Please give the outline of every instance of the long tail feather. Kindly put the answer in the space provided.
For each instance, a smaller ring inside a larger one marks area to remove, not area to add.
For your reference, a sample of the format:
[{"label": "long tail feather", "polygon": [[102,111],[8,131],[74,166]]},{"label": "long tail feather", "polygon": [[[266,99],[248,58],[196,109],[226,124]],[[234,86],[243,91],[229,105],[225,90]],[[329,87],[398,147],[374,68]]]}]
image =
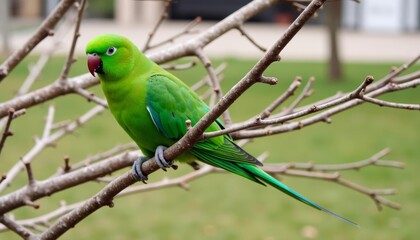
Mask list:
[{"label": "long tail feather", "polygon": [[301,195],[286,185],[280,182],[276,179],[270,175],[266,173],[261,169],[256,166],[245,164],[238,163],[238,165],[253,175],[260,180],[272,186],[277,189],[298,200],[312,207],[334,216],[334,217],[346,222],[357,227],[361,227],[358,224],[337,214],[326,209],[306,198]]}]

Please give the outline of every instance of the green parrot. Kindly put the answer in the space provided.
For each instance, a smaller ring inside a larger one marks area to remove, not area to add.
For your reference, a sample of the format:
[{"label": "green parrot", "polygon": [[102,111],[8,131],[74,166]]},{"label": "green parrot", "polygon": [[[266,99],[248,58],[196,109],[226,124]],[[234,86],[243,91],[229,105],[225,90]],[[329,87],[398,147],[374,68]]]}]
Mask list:
[{"label": "green parrot", "polygon": [[[94,38],[87,44],[86,51],[88,58],[88,68],[92,76],[96,73],[99,78],[111,112],[119,124],[136,143],[145,156],[138,159],[133,166],[133,172],[137,179],[144,182],[148,178],[141,171],[141,166],[143,162],[154,156],[158,165],[164,170],[172,165],[172,161],[166,161],[163,156],[163,151],[182,137],[187,131],[186,121],[190,119],[192,127],[211,109],[189,87],[176,77],[159,66],[144,55],[131,41],[124,37],[112,34],[106,34]],[[327,213],[356,226],[357,224],[326,209],[301,195],[259,168],[262,163],[235,144],[229,134],[199,141],[191,149],[176,159],[181,162],[193,163],[197,159],[209,165],[224,169],[262,185],[267,184],[312,207]],[[219,120],[215,120],[205,131],[211,132],[223,129],[223,123]]]}]

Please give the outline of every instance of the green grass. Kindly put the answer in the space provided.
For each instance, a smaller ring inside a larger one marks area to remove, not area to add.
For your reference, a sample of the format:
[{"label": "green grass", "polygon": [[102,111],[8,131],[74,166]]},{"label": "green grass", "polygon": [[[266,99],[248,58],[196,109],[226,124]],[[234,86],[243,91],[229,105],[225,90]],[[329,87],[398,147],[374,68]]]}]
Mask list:
[{"label": "green grass", "polygon": [[[281,179],[287,184],[323,206],[360,224],[358,229],[308,207],[270,188],[265,188],[231,174],[215,174],[192,182],[190,191],[174,188],[135,195],[116,200],[114,208],[104,208],[92,215],[65,234],[62,239],[260,239],[264,240],[275,239],[413,239],[417,237],[420,191],[420,177],[418,173],[420,166],[420,116],[418,112],[384,108],[366,104],[333,117],[333,124],[320,123],[302,130],[255,140],[245,148],[255,155],[269,150],[271,156],[266,162],[293,162],[340,163],[364,159],[386,147],[390,147],[392,151],[386,159],[402,161],[408,166],[404,170],[370,167],[357,171],[344,172],[343,176],[365,186],[376,188],[398,188],[398,194],[388,198],[402,204],[402,209],[397,211],[386,208],[379,213],[370,199],[333,183],[288,177]],[[317,80],[313,86],[315,93],[306,103],[335,94],[339,90],[347,91],[355,89],[368,73],[378,79],[389,71],[391,64],[346,64],[345,69],[345,81],[337,83],[328,81],[325,64],[314,62],[280,62],[271,67],[265,75],[278,77],[280,81],[277,86],[256,85],[229,109],[235,121],[244,120],[258,113],[287,87],[297,74],[305,80],[314,75]],[[62,165],[64,156],[69,155],[72,162],[128,141],[128,137],[116,124],[108,111],[92,120],[76,132],[58,141],[56,147],[47,149],[35,159],[33,166],[36,178],[43,179],[53,173]],[[12,126],[15,135],[8,140],[0,158],[0,170],[4,172],[32,147],[32,136],[42,134],[42,126],[50,102],[30,109],[26,115],[15,120]],[[42,206],[38,211],[27,207],[13,212],[17,218],[39,215],[57,207],[63,198],[69,204],[95,194],[104,185],[97,183],[90,183],[83,187],[66,191],[38,201]],[[94,105],[77,96],[66,96],[54,100],[56,111],[56,121],[75,118]],[[255,63],[249,60],[225,59],[228,64],[223,85],[224,93]],[[1,85],[0,102],[8,99],[16,90],[26,75],[27,60],[17,68]],[[42,74],[42,78],[34,88],[45,85],[55,79],[61,70],[63,58],[56,58]],[[418,88],[398,93],[391,94],[383,98],[401,102],[419,103]],[[190,83],[204,75],[205,71],[198,66],[193,69],[175,72],[179,77]],[[175,177],[192,170],[183,165],[178,171],[160,172],[151,175],[151,182],[166,177]],[[75,63],[71,76],[86,72],[85,61]],[[27,181],[23,173],[9,191],[18,188]],[[17,239],[13,233],[0,233],[2,239]],[[305,238],[305,229],[315,229],[316,234]],[[100,95],[100,89],[95,86],[94,91]]]}]

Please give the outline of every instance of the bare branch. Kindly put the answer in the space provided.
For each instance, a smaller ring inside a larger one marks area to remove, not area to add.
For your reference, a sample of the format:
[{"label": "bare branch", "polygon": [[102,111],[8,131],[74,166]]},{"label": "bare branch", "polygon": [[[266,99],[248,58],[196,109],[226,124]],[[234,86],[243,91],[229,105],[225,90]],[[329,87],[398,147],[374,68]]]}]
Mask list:
[{"label": "bare branch", "polygon": [[358,170],[365,167],[372,165],[377,166],[397,168],[403,168],[406,166],[402,163],[396,161],[380,160],[390,152],[391,149],[385,148],[367,159],[356,162],[351,163],[339,164],[323,164],[303,163],[289,163],[285,166],[284,164],[274,165],[272,166],[279,167],[285,167],[289,169],[297,169],[311,171],[335,171],[354,170]]},{"label": "bare branch", "polygon": [[[56,131],[52,134],[50,134],[52,124],[46,123],[44,130],[44,133],[41,139],[37,140],[35,145],[22,159],[23,162],[31,162],[33,158],[39,154],[46,146],[49,146],[59,139],[65,135],[70,133],[76,130],[80,126],[104,110],[103,106],[96,106],[90,110],[82,116],[78,118],[74,121],[69,123],[67,126]],[[0,183],[0,192],[5,190],[3,189],[10,185],[13,180],[17,175],[24,167],[22,163],[18,162],[8,171],[6,179]]]},{"label": "bare branch", "polygon": [[83,15],[85,6],[86,4],[86,0],[81,0],[81,3],[75,2],[77,9],[78,13],[77,15],[74,33],[69,53],[67,57],[67,59],[63,69],[60,75],[60,81],[64,81],[67,79],[69,71],[71,66],[75,61],[74,57],[74,53],[77,41],[78,37],[79,38],[80,34],[79,30]]},{"label": "bare branch", "polygon": [[[394,194],[396,190],[390,189],[371,189],[363,187],[348,180],[341,178],[339,172],[330,173],[326,173],[322,171],[351,170],[358,169],[372,165],[377,166],[384,166],[401,167],[402,163],[384,160],[380,159],[389,153],[389,149],[384,149],[367,159],[352,163],[329,165],[322,165],[303,163],[271,164],[262,167],[267,172],[274,175],[281,174],[287,176],[294,176],[331,181],[359,192],[372,198],[375,202],[378,201],[381,205],[395,208],[398,204],[391,202],[381,196]],[[169,179],[166,178],[160,181],[144,185],[132,186],[125,189],[114,197],[122,197],[134,194],[171,187],[180,187],[189,191],[189,182],[193,181],[212,173],[219,172],[225,173],[226,171],[206,165],[196,171],[191,172],[177,178]],[[80,202],[66,206],[63,205],[57,210],[45,215],[31,219],[17,221],[20,225],[29,227],[38,224],[48,222],[72,211],[87,203]],[[262,161],[268,156],[265,152],[257,158]],[[77,213],[75,210],[73,214],[80,213],[80,209]],[[302,170],[294,170],[295,167]]]},{"label": "bare branch", "polygon": [[287,90],[279,97],[274,101],[264,110],[262,112],[260,115],[262,120],[270,116],[273,111],[284,102],[291,96],[295,93],[296,89],[301,85],[301,81],[302,81],[301,77],[296,77]]},{"label": "bare branch", "polygon": [[278,83],[278,79],[275,77],[271,77],[261,76],[259,80],[257,81],[263,83],[270,85],[276,85]]},{"label": "bare branch", "polygon": [[109,184],[105,187],[97,194],[88,200],[81,206],[73,210],[67,214],[60,218],[46,231],[41,234],[41,239],[56,239],[69,229],[69,225],[72,227],[98,209],[104,206],[111,206],[114,204],[112,202],[114,197],[128,186],[133,184],[137,181],[130,171],[118,177],[115,181],[114,181]]},{"label": "bare branch", "polygon": [[84,97],[89,101],[95,102],[96,103],[101,106],[105,108],[108,108],[108,102],[107,104],[106,100],[100,98],[94,95],[94,93],[88,91],[82,88],[75,88],[74,91],[80,95]]},{"label": "bare branch", "polygon": [[170,7],[172,3],[172,0],[165,0],[165,5],[163,10],[161,16],[151,32],[149,34],[144,47],[143,47],[142,51],[145,52],[150,49],[151,49],[150,44],[159,27],[160,27],[164,20],[168,18],[168,12]]},{"label": "bare branch", "polygon": [[7,216],[5,215],[0,215],[0,223],[1,223],[9,229],[11,230],[20,236],[24,239],[36,239],[36,235],[26,228],[16,222]]},{"label": "bare branch", "polygon": [[[207,76],[203,78],[190,87],[192,89],[190,90],[196,91],[200,89],[202,87],[209,83],[210,80],[208,74]],[[226,69],[227,65],[226,63],[223,63],[218,66],[218,67],[214,69],[215,74],[218,76]],[[220,77],[216,78],[220,80]]]},{"label": "bare branch", "polygon": [[364,91],[359,94],[359,98],[367,102],[369,102],[377,105],[382,107],[383,106],[387,107],[403,109],[410,110],[420,110],[420,104],[408,104],[392,102],[378,99],[374,98],[364,95]]},{"label": "bare branch", "polygon": [[0,155],[1,153],[3,148],[7,137],[14,135],[13,134],[10,130],[11,123],[13,119],[13,114],[14,116],[15,111],[12,107],[8,112],[9,114],[7,118],[6,124],[4,130],[3,128],[3,133],[1,138],[0,141]]},{"label": "bare branch", "polygon": [[201,17],[197,17],[189,23],[186,27],[184,27],[186,28],[177,34],[168,38],[167,39],[153,45],[150,45],[149,48],[150,49],[156,48],[169,43],[173,43],[174,41],[182,36],[189,34],[197,33],[199,31],[194,31],[193,28],[201,22]]},{"label": "bare branch", "polygon": [[384,86],[390,82],[394,78],[407,69],[416,63],[420,60],[420,54],[419,54],[409,62],[403,65],[396,69],[394,69],[386,76],[380,80],[371,85],[367,88],[365,92],[368,93],[369,93],[374,90]]},{"label": "bare branch", "polygon": [[388,195],[395,194],[395,190],[394,189],[380,190],[369,189],[348,180],[341,178],[337,178],[336,182],[342,185],[360,192],[371,197],[374,201],[378,208],[378,210],[382,210],[382,205],[387,206],[394,209],[400,209],[400,205],[399,204],[386,199],[381,196],[382,195]]},{"label": "bare branch", "polygon": [[404,164],[400,162],[381,160],[381,158],[388,154],[390,150],[388,149],[384,149],[367,159],[352,163],[327,165],[308,163],[296,163],[278,164],[266,166],[263,167],[264,170],[272,174],[279,174],[325,180],[334,182],[348,188],[359,192],[369,197],[374,201],[380,211],[382,206],[386,206],[395,209],[399,209],[400,205],[381,196],[395,194],[395,189],[371,189],[355,183],[340,176],[339,172],[329,173],[325,173],[325,171],[333,171],[356,170],[369,166],[378,166],[398,168],[403,168]]},{"label": "bare branch", "polygon": [[184,64],[175,64],[161,65],[161,67],[167,70],[183,70],[191,68],[195,66],[196,66],[197,63],[194,61],[189,62]]},{"label": "bare branch", "polygon": [[[122,145],[118,145],[111,149],[107,151],[102,152],[89,157],[79,162],[72,165],[71,167],[71,171],[73,171],[90,165],[101,160],[103,160],[111,157],[119,153],[124,152],[129,150],[133,150],[137,149],[137,145],[134,143],[130,143]],[[56,174],[63,174],[62,170],[61,170]]]},{"label": "bare branch", "polygon": [[51,43],[47,45],[50,47],[44,51],[42,53],[38,60],[34,65],[30,67],[30,71],[27,77],[24,82],[19,89],[16,94],[16,96],[21,96],[29,91],[30,88],[41,73],[42,69],[43,69],[50,58],[53,54],[59,47],[61,43],[62,38],[64,37],[68,30],[70,23],[71,25],[70,17],[66,17],[68,18],[64,18],[64,23],[60,24],[57,30],[54,35],[51,39]]},{"label": "bare branch", "polygon": [[[239,96],[260,79],[263,73],[271,63],[278,60],[280,53],[295,35],[310,18],[313,14],[325,1],[322,0],[318,1],[313,1],[308,6],[290,26],[280,39],[277,40],[267,52],[247,74],[244,78],[233,87],[214,108],[214,110],[204,116],[200,122],[209,124],[217,118],[217,114],[224,112]],[[213,137],[217,134],[223,135],[234,131],[230,131],[227,129],[235,129],[231,127],[224,130],[210,133],[205,133],[201,132],[203,138]],[[251,128],[256,124],[255,121],[249,124]],[[257,122],[268,121],[266,120],[262,120]],[[199,122],[196,126],[200,126]],[[196,128],[200,129],[201,126]],[[310,110],[314,112],[314,109]]]},{"label": "bare branch", "polygon": [[28,186],[31,187],[35,184],[36,181],[35,180],[30,162],[24,162],[24,165],[27,173],[28,181]]},{"label": "bare branch", "polygon": [[420,78],[420,70],[416,71],[412,73],[407,74],[403,76],[397,76],[392,79],[392,82],[395,83],[401,83],[405,82],[419,78]]},{"label": "bare branch", "polygon": [[[262,0],[251,2],[204,32],[185,43],[176,44],[162,51],[155,53],[149,55],[149,58],[153,61],[159,64],[166,62],[185,56],[189,56],[194,54],[195,49],[202,48],[222,35],[250,18],[256,14],[268,8],[277,2],[277,0]],[[47,101],[56,97],[72,93],[77,88],[87,88],[99,83],[98,79],[93,77],[89,74],[86,74],[68,79],[64,85],[58,81],[48,86],[7,102],[0,104],[0,118],[6,116],[8,108],[13,108],[16,110],[29,107]],[[67,0],[60,3],[68,2]]]},{"label": "bare branch", "polygon": [[188,41],[181,44],[174,45],[163,50],[149,55],[149,58],[155,62],[159,63],[166,62],[180,58],[180,57],[194,55],[196,48],[202,48],[232,29],[236,28],[238,26],[252,17],[258,13],[268,8],[277,3],[277,0],[260,0],[249,2],[248,4],[214,25],[207,30],[196,36]]},{"label": "bare branch", "polygon": [[[392,195],[396,193],[395,189],[371,189],[355,183],[349,180],[343,178],[337,173],[333,174],[329,173],[311,172],[298,170],[280,169],[281,172],[287,175],[294,176],[311,178],[312,179],[317,179],[331,181],[353,190],[357,191],[365,195],[370,197],[374,201],[380,211],[383,205],[394,209],[400,209],[400,205],[387,199],[381,196],[386,195]],[[275,170],[272,169],[270,173],[274,174]]]},{"label": "bare branch", "polygon": [[[97,179],[99,177],[107,175],[126,167],[131,166],[138,157],[139,153],[138,151],[119,154],[106,159],[105,160],[65,174],[52,177],[45,180],[35,182],[32,187],[24,187],[6,195],[0,196],[0,215],[8,212],[20,207],[27,205],[29,201],[34,201],[41,198],[83,183]],[[149,164],[143,164],[147,166]]]},{"label": "bare branch", "polygon": [[263,47],[256,42],[245,30],[243,27],[242,23],[241,25],[237,26],[236,29],[245,37],[256,47],[263,52],[265,52],[267,49],[264,47]]},{"label": "bare branch", "polygon": [[64,165],[61,170],[62,170],[62,173],[66,173],[70,172],[72,168],[71,169],[70,160],[69,156],[65,156],[64,159]]},{"label": "bare branch", "polygon": [[312,93],[311,88],[312,84],[315,80],[314,76],[313,78],[312,76],[308,81],[301,93],[292,103],[286,110],[282,111],[281,115],[286,115],[292,113],[297,106],[304,98],[309,97]]},{"label": "bare branch", "polygon": [[15,68],[17,64],[21,62],[21,60],[25,58],[33,48],[39,44],[42,40],[49,36],[53,35],[53,30],[55,26],[64,14],[65,14],[75,1],[76,0],[62,0],[57,6],[44,21],[33,36],[19,49],[12,54],[0,67],[0,82]]},{"label": "bare branch", "polygon": [[60,81],[57,81],[52,84],[19,97],[7,101],[0,104],[0,118],[6,116],[9,108],[14,108],[15,110],[19,110],[24,108],[28,108],[35,105],[45,102],[54,98],[68,94],[73,92],[75,88],[87,88],[91,86],[95,85],[99,83],[98,79],[93,77],[89,74],[85,74],[80,76],[68,79],[65,84],[61,84]]},{"label": "bare branch", "polygon": [[[211,60],[206,56],[203,50],[204,49],[198,48],[195,53],[196,55],[200,60],[206,69],[207,70],[211,85],[213,88],[214,93],[218,102],[219,101],[223,98],[223,94],[222,90],[220,86],[220,82],[217,76],[216,72],[212,66]],[[223,112],[223,119],[226,126],[230,126],[232,122],[231,117],[228,111],[227,110]],[[215,104],[211,102],[210,106],[211,107]]]}]

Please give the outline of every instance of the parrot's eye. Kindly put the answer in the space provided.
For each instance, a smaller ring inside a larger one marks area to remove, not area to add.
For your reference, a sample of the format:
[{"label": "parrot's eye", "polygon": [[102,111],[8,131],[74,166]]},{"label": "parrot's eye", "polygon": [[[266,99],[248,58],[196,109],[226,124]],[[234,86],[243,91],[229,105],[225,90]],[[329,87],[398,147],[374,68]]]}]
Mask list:
[{"label": "parrot's eye", "polygon": [[114,54],[115,53],[117,49],[114,47],[112,46],[108,48],[106,52],[106,54],[110,56]]}]

